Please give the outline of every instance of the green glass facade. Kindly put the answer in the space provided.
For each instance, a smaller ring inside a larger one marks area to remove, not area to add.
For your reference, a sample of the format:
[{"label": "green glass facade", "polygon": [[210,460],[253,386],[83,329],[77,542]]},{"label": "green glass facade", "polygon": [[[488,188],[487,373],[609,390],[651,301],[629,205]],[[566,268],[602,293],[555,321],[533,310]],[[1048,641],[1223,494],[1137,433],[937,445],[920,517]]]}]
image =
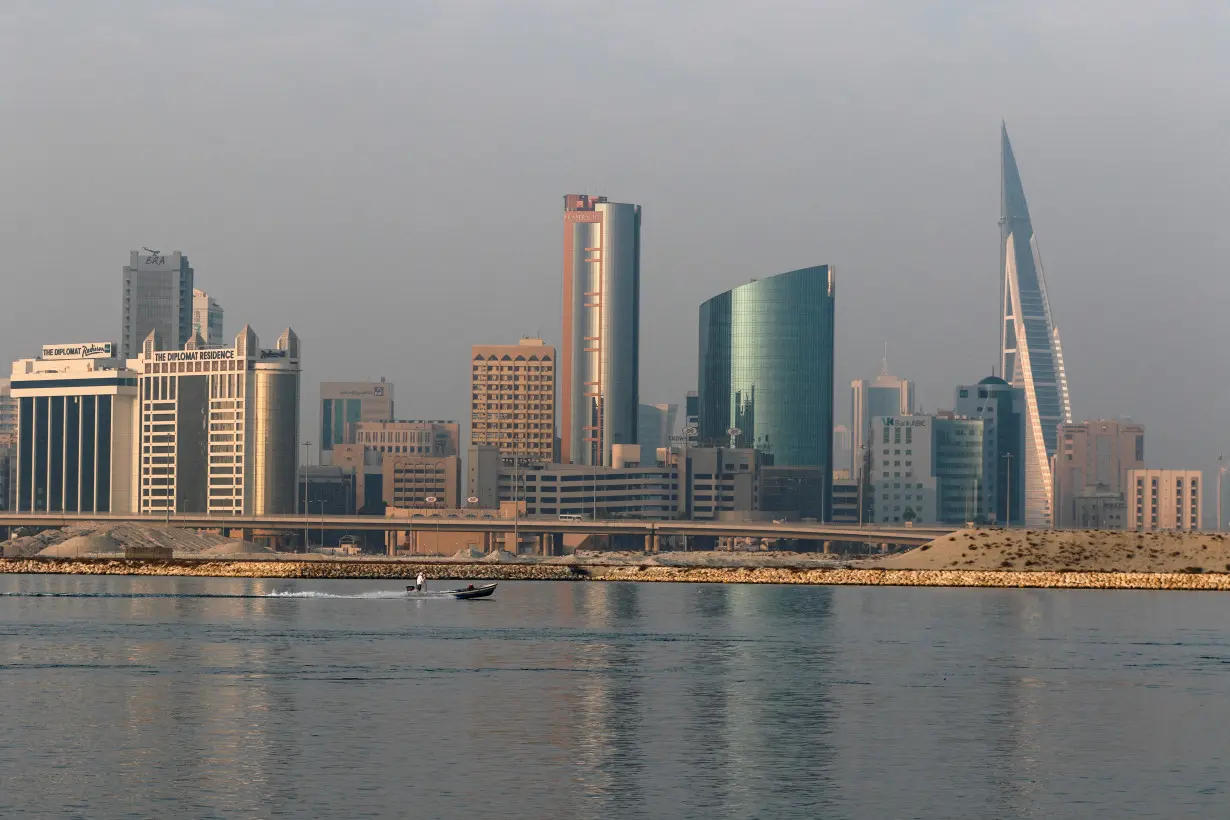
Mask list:
[{"label": "green glass facade", "polygon": [[[822,265],[784,273],[746,284],[706,301],[700,308],[699,362],[700,437],[712,443],[757,448],[773,465],[821,467],[825,477],[824,504],[827,513],[831,478],[834,339],[834,275],[831,266]],[[732,437],[727,433],[732,427],[741,431]]]},{"label": "green glass facade", "polygon": [[362,420],[362,401],[358,399],[322,399],[321,427],[320,439],[322,450],[332,450],[335,445],[347,443],[347,430]]}]

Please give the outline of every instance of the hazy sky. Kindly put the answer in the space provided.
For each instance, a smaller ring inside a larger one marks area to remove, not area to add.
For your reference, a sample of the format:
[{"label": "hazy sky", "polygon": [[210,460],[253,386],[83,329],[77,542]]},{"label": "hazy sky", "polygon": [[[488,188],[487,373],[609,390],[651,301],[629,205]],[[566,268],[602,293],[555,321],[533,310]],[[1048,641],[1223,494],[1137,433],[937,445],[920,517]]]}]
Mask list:
[{"label": "hazy sky", "polygon": [[562,194],[583,191],[643,205],[642,402],[679,401],[696,380],[696,313],[703,299],[755,277],[826,262],[838,268],[837,421],[849,416],[849,379],[876,374],[884,341],[894,370],[916,380],[926,409],[951,406],[953,386],[985,376],[997,361],[999,123],[1007,119],[1043,255],[1077,418],[1125,415],[1145,424],[1151,464],[1215,469],[1217,451],[1230,452],[1230,390],[1223,353],[1230,215],[1230,3],[1172,0],[807,0],[516,1],[70,2],[8,0],[0,5],[0,239],[6,288],[0,303],[0,360],[33,355],[42,343],[119,338],[121,269],[131,248],[182,249],[196,268],[197,282],[225,306],[228,335],[250,322],[267,345],[289,324],[305,343],[305,418],[314,429],[318,381],[385,376],[397,383],[398,416],[468,418],[468,346],[537,334],[559,342]]}]

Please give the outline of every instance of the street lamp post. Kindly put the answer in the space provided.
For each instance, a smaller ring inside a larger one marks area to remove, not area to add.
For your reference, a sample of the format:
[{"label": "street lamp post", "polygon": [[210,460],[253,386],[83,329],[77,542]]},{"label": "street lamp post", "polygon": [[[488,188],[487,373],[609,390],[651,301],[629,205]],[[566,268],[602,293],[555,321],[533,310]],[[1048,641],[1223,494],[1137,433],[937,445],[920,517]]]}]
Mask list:
[{"label": "street lamp post", "polygon": [[312,443],[309,441],[304,441],[301,446],[303,446],[305,452],[301,469],[303,473],[303,506],[305,518],[304,531],[304,551],[307,552],[310,544],[310,535],[309,531],[310,523],[310,518],[308,494],[308,475],[306,470],[309,454],[309,449]]},{"label": "street lamp post", "polygon": [[323,498],[316,503],[320,503],[321,517],[321,540],[320,545],[323,549],[325,545],[325,500]]},{"label": "street lamp post", "polygon": [[1011,471],[1013,454],[1010,452],[1003,455],[1007,462],[1006,477],[1006,519],[1005,526],[1011,528],[1012,524],[1011,513],[1012,491],[1011,476]]},{"label": "street lamp post", "polygon": [[[864,463],[865,459],[864,455],[860,452],[859,460],[858,481],[857,485],[858,489],[859,523],[860,529],[863,525],[865,512],[863,495],[866,472]],[[862,451],[867,449],[867,444],[860,444],[858,448]]]},{"label": "street lamp post", "polygon": [[520,492],[519,483],[519,478],[520,456],[514,448],[513,500],[514,502],[514,527],[513,554],[519,554],[519,496]]},{"label": "street lamp post", "polygon": [[1217,524],[1216,531],[1221,532],[1223,528],[1222,511],[1222,487],[1223,477],[1227,467],[1222,464],[1224,457],[1219,455],[1218,459],[1219,465],[1218,472],[1217,495],[1216,507],[1217,517]]}]

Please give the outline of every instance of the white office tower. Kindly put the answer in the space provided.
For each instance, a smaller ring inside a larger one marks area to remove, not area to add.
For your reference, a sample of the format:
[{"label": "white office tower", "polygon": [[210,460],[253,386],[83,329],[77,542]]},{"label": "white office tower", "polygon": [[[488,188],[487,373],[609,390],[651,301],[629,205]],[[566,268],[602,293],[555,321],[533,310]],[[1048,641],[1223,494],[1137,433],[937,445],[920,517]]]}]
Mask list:
[{"label": "white office tower", "polygon": [[193,289],[193,298],[192,332],[199,335],[209,345],[223,345],[223,309],[215,299],[205,292],[199,289]]}]

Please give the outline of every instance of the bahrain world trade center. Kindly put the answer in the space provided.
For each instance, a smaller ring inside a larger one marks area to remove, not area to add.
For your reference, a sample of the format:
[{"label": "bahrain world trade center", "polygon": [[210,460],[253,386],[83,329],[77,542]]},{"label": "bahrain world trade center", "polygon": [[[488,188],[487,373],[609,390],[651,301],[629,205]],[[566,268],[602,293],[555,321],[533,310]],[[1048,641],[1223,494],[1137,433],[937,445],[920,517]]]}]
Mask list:
[{"label": "bahrain world trade center", "polygon": [[1023,388],[1026,405],[1024,452],[1015,455],[1024,460],[1025,492],[1024,524],[1031,528],[1046,528],[1052,525],[1053,476],[1051,459],[1056,453],[1059,424],[1073,422],[1059,333],[1053,322],[1041,259],[1020,177],[1005,125],[1002,131],[1001,246],[1001,360],[1003,377],[1015,387]]}]

